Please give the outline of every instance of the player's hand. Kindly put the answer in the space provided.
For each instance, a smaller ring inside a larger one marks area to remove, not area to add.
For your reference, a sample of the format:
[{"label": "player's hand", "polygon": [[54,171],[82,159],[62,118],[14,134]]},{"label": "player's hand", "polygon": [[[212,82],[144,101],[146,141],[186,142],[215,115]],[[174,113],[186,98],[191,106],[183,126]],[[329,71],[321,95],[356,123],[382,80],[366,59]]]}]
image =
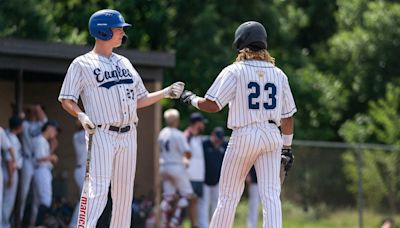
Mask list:
[{"label": "player's hand", "polygon": [[249,175],[247,175],[245,181],[246,184],[251,184],[252,180],[251,176]]},{"label": "player's hand", "polygon": [[286,173],[290,170],[293,165],[294,161],[294,156],[292,152],[291,148],[283,148],[281,154],[281,164],[284,166]]},{"label": "player's hand", "polygon": [[59,144],[57,138],[53,138],[49,140],[50,144],[50,151],[53,152],[57,149]]},{"label": "player's hand", "polygon": [[51,154],[50,157],[50,161],[54,164],[56,164],[58,161],[59,160],[57,155],[55,154]]},{"label": "player's hand", "polygon": [[163,90],[164,94],[164,97],[166,98],[179,99],[184,89],[185,84],[182,82],[176,82],[171,85],[167,87]]},{"label": "player's hand", "polygon": [[197,97],[193,92],[186,90],[184,91],[183,92],[180,97],[181,102],[185,103],[186,104],[191,104],[191,101],[196,97]]},{"label": "player's hand", "polygon": [[94,134],[95,132],[95,126],[91,120],[89,118],[84,112],[80,112],[79,114],[78,112],[78,118],[82,125],[85,130],[90,134]]},{"label": "player's hand", "polygon": [[6,188],[10,188],[12,186],[13,182],[13,180],[12,175],[10,175],[7,180],[6,184]]},{"label": "player's hand", "polygon": [[12,173],[17,170],[17,167],[16,162],[13,158],[13,160],[11,160],[7,162],[8,170]]},{"label": "player's hand", "polygon": [[13,174],[17,169],[16,162],[15,160],[11,160],[7,162],[8,169],[7,167],[9,174],[9,176],[6,183],[6,187],[9,188],[10,188],[13,182]]}]

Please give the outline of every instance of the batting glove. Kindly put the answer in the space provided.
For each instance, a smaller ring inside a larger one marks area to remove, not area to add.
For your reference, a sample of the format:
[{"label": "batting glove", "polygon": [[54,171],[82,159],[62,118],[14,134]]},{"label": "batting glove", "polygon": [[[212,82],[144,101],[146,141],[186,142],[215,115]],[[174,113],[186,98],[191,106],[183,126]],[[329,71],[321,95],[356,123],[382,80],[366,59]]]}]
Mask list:
[{"label": "batting glove", "polygon": [[283,166],[284,164],[285,171],[288,172],[291,168],[293,166],[294,160],[294,156],[292,152],[291,148],[283,148],[281,154],[281,162]]},{"label": "batting glove", "polygon": [[171,85],[163,89],[164,95],[165,98],[169,98],[176,99],[180,98],[181,95],[184,89],[185,84],[182,82],[176,82]]},{"label": "batting glove", "polygon": [[186,104],[192,104],[191,102],[193,99],[197,97],[193,92],[186,90],[184,91],[183,92],[180,97],[181,102],[182,102]]},{"label": "batting glove", "polygon": [[91,120],[89,118],[84,112],[80,112],[79,114],[78,112],[78,119],[81,123],[84,129],[90,134],[94,134],[95,132],[95,126]]}]

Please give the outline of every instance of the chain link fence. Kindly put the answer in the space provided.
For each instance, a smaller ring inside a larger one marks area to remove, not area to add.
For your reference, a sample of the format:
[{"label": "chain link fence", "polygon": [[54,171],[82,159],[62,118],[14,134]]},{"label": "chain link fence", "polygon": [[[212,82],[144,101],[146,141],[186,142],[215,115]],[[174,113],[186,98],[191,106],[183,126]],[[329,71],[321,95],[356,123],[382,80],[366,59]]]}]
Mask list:
[{"label": "chain link fence", "polygon": [[[358,212],[358,221],[359,227],[363,227],[363,216],[365,208],[393,213],[398,209],[398,200],[400,193],[400,184],[398,180],[400,176],[400,162],[399,157],[400,148],[397,146],[374,144],[350,144],[338,142],[308,141],[296,140],[295,139],[293,149],[295,156],[295,163],[287,178],[283,187],[282,194],[283,200],[290,200],[302,206],[306,211],[310,208],[320,207],[323,205],[331,209],[348,208],[357,208]],[[378,186],[373,193],[374,185]],[[391,199],[392,196],[397,199]]]}]

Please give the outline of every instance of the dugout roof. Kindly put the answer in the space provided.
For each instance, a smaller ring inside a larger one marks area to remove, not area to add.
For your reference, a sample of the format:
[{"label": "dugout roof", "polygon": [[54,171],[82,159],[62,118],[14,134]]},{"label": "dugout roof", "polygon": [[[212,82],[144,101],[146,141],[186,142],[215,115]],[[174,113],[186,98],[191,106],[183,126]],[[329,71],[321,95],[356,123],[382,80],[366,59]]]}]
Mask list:
[{"label": "dugout roof", "polygon": [[[76,45],[61,43],[53,43],[41,41],[25,40],[20,39],[0,38],[0,70],[19,70],[36,73],[52,74],[60,76],[62,80],[69,65],[74,58],[91,50],[91,46]],[[120,48],[115,50],[115,52],[128,58],[135,67],[138,66],[156,68],[165,68],[175,66],[175,55],[172,53],[159,52],[151,51],[141,52],[137,50]],[[142,76],[144,80],[163,80],[155,74],[143,74]]]}]

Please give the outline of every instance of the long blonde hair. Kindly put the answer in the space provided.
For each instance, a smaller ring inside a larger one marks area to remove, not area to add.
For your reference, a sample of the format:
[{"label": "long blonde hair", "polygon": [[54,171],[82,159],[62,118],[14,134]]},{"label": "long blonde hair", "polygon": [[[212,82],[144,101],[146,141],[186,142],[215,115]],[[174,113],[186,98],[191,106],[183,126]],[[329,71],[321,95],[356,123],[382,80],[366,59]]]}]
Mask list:
[{"label": "long blonde hair", "polygon": [[256,60],[260,60],[268,62],[273,64],[274,66],[275,64],[275,60],[266,49],[264,49],[257,51],[253,51],[248,48],[243,48],[245,49],[240,50],[235,62],[237,62],[245,60],[252,60],[252,59]]}]

